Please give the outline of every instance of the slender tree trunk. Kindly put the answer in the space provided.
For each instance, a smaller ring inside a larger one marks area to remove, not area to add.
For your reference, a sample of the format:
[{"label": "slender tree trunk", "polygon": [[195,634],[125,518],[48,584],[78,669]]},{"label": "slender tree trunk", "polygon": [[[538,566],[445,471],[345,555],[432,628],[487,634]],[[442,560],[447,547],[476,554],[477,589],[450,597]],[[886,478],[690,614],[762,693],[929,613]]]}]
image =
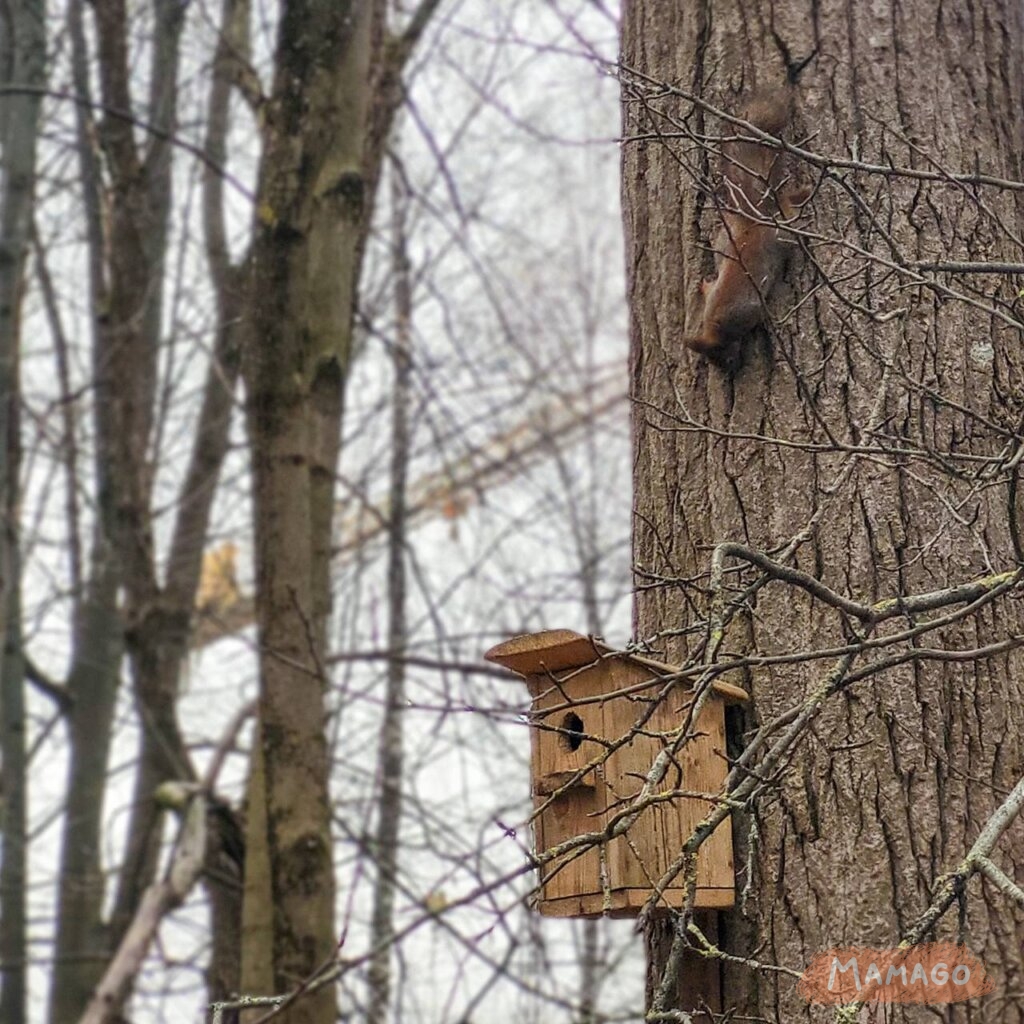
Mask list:
[{"label": "slender tree trunk", "polygon": [[[0,511],[4,518],[0,547],[0,634],[5,639],[0,669],[0,756],[3,768],[0,845],[0,1023],[21,1024],[26,1020],[28,946],[26,896],[28,887],[27,844],[27,788],[25,680],[21,638],[21,571],[19,518],[21,451],[18,413],[21,394],[19,376],[20,308],[34,197],[40,95],[12,93],[0,99]],[[3,11],[0,29],[0,85],[40,90],[46,80],[45,4],[40,0],[15,0]]]},{"label": "slender tree trunk", "polygon": [[[162,329],[164,263],[171,203],[172,140],[176,127],[178,55],[185,8],[174,0],[156,2],[147,120],[155,130],[139,147],[125,114],[132,111],[127,12],[121,0],[103,0],[94,5],[103,118],[94,125],[89,101],[88,48],[81,3],[71,0],[69,15],[76,92],[87,102],[78,105],[78,142],[88,231],[97,399],[99,517],[86,590],[76,618],[75,651],[68,686],[74,701],[71,711],[68,816],[65,827],[51,1021],[76,1019],[156,872],[160,838],[154,792],[167,779],[191,779],[194,773],[175,717],[180,670],[186,651],[216,479],[227,448],[238,357],[239,270],[228,265],[217,210],[222,198],[219,178],[204,181],[204,215],[221,323],[196,425],[194,445],[182,484],[163,585],[159,585],[152,534],[152,443],[156,406],[157,361]],[[102,919],[103,887],[97,847],[118,667],[126,640],[143,737],[125,855],[109,924]],[[215,161],[222,151],[226,120],[212,126],[208,143]],[[211,102],[211,122],[227,104],[222,83]],[[117,611],[116,595],[123,584],[126,595],[124,619]],[[106,160],[101,164],[93,145],[99,137]],[[112,177],[108,190],[103,179],[104,166]],[[104,190],[110,203],[104,215]]]},{"label": "slender tree trunk", "polygon": [[[971,608],[951,604],[943,628],[908,613],[891,629],[845,621],[829,601],[730,556],[712,577],[712,549],[727,540],[767,553],[858,602],[924,593],[1014,569],[1021,559],[1015,477],[1024,411],[1020,275],[935,272],[934,263],[1020,264],[1024,195],[1018,187],[944,181],[945,171],[1022,181],[1020,122],[1024,21],[1019,4],[989,3],[983,13],[920,0],[889,9],[833,0],[803,8],[750,10],[733,2],[708,7],[628,0],[623,17],[624,199],[634,398],[636,622],[637,635],[679,664],[853,646],[853,656],[737,669],[754,697],[732,740],[747,759],[729,778],[752,793],[745,812],[734,814],[740,903],[721,918],[718,942],[728,953],[801,971],[813,955],[837,944],[891,946],[907,936],[1019,775],[1024,758],[1020,602],[996,595]],[[699,281],[712,269],[704,247],[716,227],[714,139],[737,131],[688,100],[695,95],[735,114],[749,91],[783,86],[787,60],[816,50],[819,55],[801,77],[792,137],[831,159],[804,169],[819,187],[796,227],[810,233],[783,283],[768,300],[774,325],[745,339],[741,366],[723,370],[683,349],[684,324],[700,317]],[[1001,997],[943,1011],[945,1021],[1021,1021],[1021,918],[994,887],[972,883],[965,896],[962,929],[951,914],[930,934],[964,938],[995,976]],[[808,1008],[785,975],[737,963],[721,969],[722,1008],[773,1021],[832,1019]],[[649,1004],[693,1010],[712,987],[683,965],[680,984],[658,994],[665,967],[681,950],[670,929],[668,941],[653,941]],[[828,695],[780,762],[766,760],[772,737],[753,749],[754,732],[814,693]],[[1023,835],[1019,821],[999,846],[999,864],[1019,878]],[[934,1009],[895,1007],[888,1020],[936,1020]],[[950,660],[929,651],[973,651],[997,641],[1005,647]],[[885,639],[916,627],[921,639]],[[881,652],[859,645],[875,636]]]},{"label": "slender tree trunk", "polygon": [[[4,407],[0,444],[4,445],[2,492],[4,524],[1,538],[4,646],[0,663],[0,762],[3,768],[2,831],[0,838],[0,1024],[19,1024],[26,1020],[27,1000],[26,967],[28,958],[26,898],[28,883],[27,783],[25,678],[21,631],[21,569],[19,516],[21,452],[18,409],[20,398],[18,346],[20,341],[19,318],[7,308],[0,315],[0,361],[3,365],[0,401]],[[6,258],[14,241],[6,231],[0,242],[0,260]],[[0,306],[17,305],[21,296],[0,292]],[[25,262],[23,258],[17,260],[18,279]],[[9,135],[3,148],[8,153]]]},{"label": "slender tree trunk", "polygon": [[[95,459],[95,474],[101,499],[88,560],[88,579],[75,604],[72,640],[72,659],[67,685],[71,703],[68,724],[69,755],[64,828],[62,832],[54,965],[50,994],[50,1021],[55,1024],[78,1018],[101,975],[110,940],[102,916],[104,886],[99,843],[104,804],[107,765],[123,640],[122,624],[116,604],[120,573],[109,530],[110,503],[104,486],[107,470],[104,458]],[[77,146],[86,218],[90,295],[103,296],[105,286],[99,159],[93,144],[94,125],[87,105],[76,105]],[[90,99],[87,46],[82,2],[71,0],[67,11],[74,86],[79,96]]]},{"label": "slender tree trunk", "polygon": [[[101,392],[109,397],[100,414],[101,436],[109,466],[111,495],[115,505],[111,525],[121,558],[125,591],[126,644],[142,737],[126,854],[119,880],[111,922],[113,944],[119,943],[158,867],[160,814],[152,795],[162,781],[194,777],[176,717],[180,661],[186,649],[194,589],[183,600],[158,585],[151,511],[153,468],[151,446],[156,426],[158,361],[162,331],[165,253],[172,196],[170,139],[176,129],[179,52],[185,9],[173,0],[159,0],[154,5],[154,32],[146,112],[157,131],[137,147],[131,125],[119,112],[132,110],[129,26],[124,0],[103,0],[95,5],[100,84],[106,109],[98,129],[111,179],[106,304],[98,318],[96,341],[101,367]],[[203,540],[192,537],[198,561]]]},{"label": "slender tree trunk", "polygon": [[50,995],[50,1021],[55,1024],[77,1019],[101,976],[109,946],[109,936],[103,920],[104,876],[100,856],[100,841],[107,768],[121,652],[121,621],[116,609],[117,574],[113,556],[98,530],[93,545],[90,579],[76,615],[73,633],[74,656],[66,687],[72,700],[68,724],[69,753],[64,825],[62,833],[54,964]]},{"label": "slender tree trunk", "polygon": [[[102,917],[103,889],[98,843],[113,712],[124,627],[116,606],[117,592],[129,567],[141,570],[152,550],[148,536],[146,460],[152,413],[156,347],[141,330],[159,321],[159,278],[150,274],[151,235],[162,235],[147,215],[145,192],[146,175],[136,156],[131,127],[118,113],[133,109],[128,89],[126,19],[123,4],[106,0],[95,7],[100,51],[100,84],[107,111],[97,127],[86,104],[77,106],[79,153],[89,241],[90,288],[95,321],[94,358],[97,394],[95,411],[98,441],[96,464],[99,506],[87,591],[76,616],[75,648],[68,686],[73,702],[70,738],[68,815],[64,831],[54,974],[50,1010],[53,1023],[76,1019],[86,1005],[115,940]],[[152,809],[151,788],[134,801],[126,869],[122,875],[116,916],[122,929],[130,918],[129,904],[144,890],[139,850],[152,845],[140,839],[140,818]],[[72,0],[69,10],[75,84],[82,100],[89,100],[88,51],[81,3]],[[97,132],[116,182],[108,220],[103,214],[101,165],[93,143]]]},{"label": "slender tree trunk", "polygon": [[388,669],[378,755],[378,776],[381,788],[377,811],[378,823],[372,849],[377,872],[371,928],[370,999],[367,1014],[367,1024],[382,1024],[387,1020],[391,991],[391,968],[394,900],[399,862],[399,842],[403,797],[404,736],[403,725],[405,708],[406,592],[405,569],[406,547],[405,510],[408,462],[410,453],[409,408],[413,396],[411,386],[412,354],[412,286],[405,231],[405,216],[409,199],[396,168],[392,174],[392,265],[395,282],[395,327],[393,341],[394,389],[392,399],[392,456],[389,504],[390,513],[388,547]]},{"label": "slender tree trunk", "polygon": [[[21,565],[17,525],[18,501],[19,440],[15,429],[9,438],[8,469],[12,475],[8,483],[8,496],[5,564],[6,568],[6,633],[2,664],[2,692],[0,696],[0,754],[4,769],[5,798],[3,809],[2,861],[0,867],[0,963],[2,967],[0,995],[0,1024],[23,1024],[27,1019],[27,985],[28,943],[26,897],[28,889],[27,813],[28,779],[26,752],[25,671],[21,629]],[[14,415],[10,421],[11,427],[17,428],[18,418]]]}]

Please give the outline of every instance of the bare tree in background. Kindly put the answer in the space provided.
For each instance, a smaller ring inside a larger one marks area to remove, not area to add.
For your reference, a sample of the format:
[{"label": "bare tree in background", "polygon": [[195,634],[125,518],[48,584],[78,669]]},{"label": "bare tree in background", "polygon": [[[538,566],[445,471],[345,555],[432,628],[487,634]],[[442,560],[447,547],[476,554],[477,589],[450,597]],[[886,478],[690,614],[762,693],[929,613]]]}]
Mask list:
[{"label": "bare tree in background", "polygon": [[381,791],[378,807],[378,819],[372,851],[378,876],[374,894],[371,941],[374,956],[368,971],[370,994],[366,1021],[379,1024],[387,1019],[391,992],[391,965],[395,900],[403,795],[404,736],[403,717],[406,695],[404,654],[408,638],[405,559],[408,540],[405,510],[410,444],[412,329],[413,301],[407,237],[408,198],[397,168],[391,169],[390,207],[395,312],[393,339],[394,390],[392,400],[391,478],[389,500],[390,514],[387,557],[388,621],[387,647],[390,652],[380,734],[378,769]]},{"label": "bare tree in background", "polygon": [[[156,877],[162,822],[153,794],[163,781],[196,778],[177,720],[176,705],[215,483],[226,448],[231,409],[233,318],[216,241],[219,180],[207,176],[207,228],[223,318],[195,425],[193,449],[184,472],[164,570],[154,543],[154,488],[166,397],[159,370],[165,324],[165,270],[172,196],[174,138],[178,116],[180,47],[186,9],[172,0],[153,4],[146,100],[134,96],[132,48],[135,40],[124,3],[112,0],[94,5],[96,53],[90,51],[83,4],[70,0],[68,21],[76,111],[78,162],[87,229],[90,310],[96,395],[94,472],[99,501],[86,565],[74,571],[82,589],[76,593],[74,649],[67,682],[70,753],[51,1013],[52,1021],[74,1020],[86,1004],[109,956],[121,941],[145,891]],[[108,757],[122,651],[128,655],[135,701],[142,727],[140,757],[124,858],[110,919],[105,919],[100,844]],[[83,473],[69,435],[66,488],[74,495]],[[49,315],[59,358],[67,343],[53,298]],[[207,144],[216,156],[225,129],[213,117]],[[89,79],[93,60],[98,68],[100,96],[94,100]]]},{"label": "bare tree in background", "polygon": [[[371,19],[340,26],[335,4],[250,11],[244,0],[189,4],[70,3],[52,14],[51,74],[43,107],[40,192],[20,344],[28,372],[19,433],[26,451],[17,553],[28,569],[26,610],[8,619],[25,633],[31,691],[24,711],[5,698],[12,743],[28,737],[30,882],[5,883],[3,970],[31,976],[29,1017],[39,1020],[46,987],[53,1021],[180,1016],[184,1001],[257,993],[291,999],[284,1016],[333,1015],[334,991],[361,1007],[375,951],[391,961],[374,1009],[381,1019],[473,1017],[514,1000],[526,1019],[600,1018],[599,1001],[623,1005],[623,991],[579,981],[568,929],[527,920],[522,831],[527,783],[517,693],[478,666],[479,652],[525,617],[577,615],[581,591],[574,562],[562,548],[563,489],[577,482],[576,453],[552,460],[625,408],[609,372],[622,363],[615,317],[594,322],[609,351],[582,367],[558,354],[578,329],[555,270],[562,207],[542,185],[549,168],[586,181],[574,158],[587,145],[606,155],[601,197],[607,211],[614,151],[607,122],[594,141],[578,122],[593,97],[578,95],[577,16],[594,18],[586,3],[558,11],[479,0],[397,6],[388,32],[381,5],[349,5]],[[409,292],[423,308],[406,370],[410,407],[381,383],[383,299],[395,290],[370,218],[391,117],[407,94],[406,72],[420,90],[407,119],[418,153],[402,170]],[[371,443],[393,408],[410,415],[405,553],[407,614],[390,639],[376,637],[374,536],[401,521],[397,498],[377,500],[392,441]],[[166,782],[208,808],[202,895],[170,886]],[[397,688],[385,699],[412,731],[393,802],[381,808],[371,768],[386,690],[374,667],[387,663]],[[226,791],[240,797],[249,736],[237,738],[262,658],[261,737],[249,791],[244,912],[241,845],[230,809],[209,788],[223,759]],[[371,350],[345,431],[345,459],[337,466],[344,388],[353,371],[352,315],[363,254],[376,246],[376,270],[357,317]],[[250,590],[247,521],[250,509],[237,383],[243,369],[257,490],[256,595]],[[264,633],[228,639],[237,656],[193,647],[255,604]],[[7,824],[15,830],[20,771],[13,747],[3,751]],[[580,288],[620,297],[583,249]],[[378,887],[380,941],[373,939],[373,851],[392,888]],[[617,270],[617,243],[606,212],[595,230]],[[602,960],[602,969],[628,971],[628,941]],[[409,62],[428,22],[439,27],[430,50]],[[537,204],[537,232],[524,233],[520,200]],[[31,897],[28,935],[9,910]],[[17,869],[17,841],[5,842],[4,871]],[[612,82],[591,71],[609,113]],[[620,551],[626,497],[620,486],[616,499]],[[623,595],[625,558],[606,589]],[[586,491],[592,514],[609,500]],[[297,887],[308,853],[315,870]]]},{"label": "bare tree in background", "polygon": [[25,677],[22,645],[20,515],[21,464],[19,354],[21,311],[34,200],[41,93],[46,77],[45,4],[40,0],[11,0],[0,7],[0,173],[0,514],[4,518],[0,545],[0,632],[4,645],[0,661],[0,759],[3,769],[3,790],[0,799],[0,1020],[4,1024],[22,1024],[27,1018],[27,771]]},{"label": "bare tree in background", "polygon": [[[741,857],[738,906],[718,922],[690,914],[649,918],[651,1019],[684,1020],[676,1010],[704,1010],[703,1019],[825,1020],[834,1011],[810,1010],[792,982],[813,955],[837,944],[891,946],[941,936],[967,941],[997,978],[997,993],[977,1006],[889,1008],[885,1020],[1021,1020],[1021,916],[1011,887],[980,879],[968,852],[1022,774],[1022,717],[1018,466],[1022,449],[1021,261],[1024,208],[1019,120],[1024,27],[1018,6],[993,4],[978,22],[924,0],[885,13],[840,0],[751,11],[730,2],[702,9],[631,0],[623,20],[624,192],[633,360],[637,635],[705,681],[726,673],[750,687],[750,715],[737,727],[728,790]],[[818,54],[801,78],[794,138],[815,193],[791,235],[800,244],[790,281],[771,300],[771,329],[746,338],[743,366],[726,373],[682,349],[683,327],[699,316],[698,286],[711,264],[702,246],[718,223],[718,143],[745,129],[714,114],[740,112],[744,94],[783,87],[790,55]],[[1020,877],[1023,824],[1018,820],[996,848],[994,878]],[[701,837],[693,836],[680,850],[679,871]]]}]

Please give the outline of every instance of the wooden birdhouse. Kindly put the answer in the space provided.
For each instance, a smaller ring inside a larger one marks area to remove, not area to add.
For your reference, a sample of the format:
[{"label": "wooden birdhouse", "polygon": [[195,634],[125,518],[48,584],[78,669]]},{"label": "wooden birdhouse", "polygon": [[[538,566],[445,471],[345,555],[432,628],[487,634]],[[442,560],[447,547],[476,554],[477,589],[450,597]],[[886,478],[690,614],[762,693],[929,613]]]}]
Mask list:
[{"label": "wooden birdhouse", "polygon": [[[524,677],[531,696],[531,765],[536,853],[541,856],[578,836],[600,833],[631,810],[659,755],[673,746],[694,696],[688,684],[665,679],[679,670],[641,656],[611,649],[601,641],[565,629],[515,637],[490,649],[484,657]],[[724,704],[748,699],[742,688],[717,682],[684,743],[659,762],[665,769],[640,802],[643,806],[624,833],[582,847],[578,846],[541,863],[538,908],[543,915],[563,917],[622,916],[637,915],[697,824],[707,817],[726,777]],[[725,819],[699,849],[696,866],[696,907],[723,908],[734,903],[734,872],[730,820]],[[677,907],[685,900],[685,881],[680,874],[667,889],[659,905]]]}]

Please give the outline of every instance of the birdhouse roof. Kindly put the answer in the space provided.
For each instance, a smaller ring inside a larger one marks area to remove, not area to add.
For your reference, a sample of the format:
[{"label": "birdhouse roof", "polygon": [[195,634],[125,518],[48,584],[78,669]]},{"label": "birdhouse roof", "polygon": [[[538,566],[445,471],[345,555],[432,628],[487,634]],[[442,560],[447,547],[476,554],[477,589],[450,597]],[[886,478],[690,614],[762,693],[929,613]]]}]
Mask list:
[{"label": "birdhouse roof", "polygon": [[[516,636],[491,648],[484,655],[486,660],[499,664],[521,676],[563,672],[581,668],[609,658],[620,659],[649,669],[655,677],[681,672],[681,668],[635,653],[612,648],[599,637],[582,635],[566,628]],[[714,681],[711,686],[717,694],[730,703],[749,700],[748,694],[740,687],[721,681]]]}]

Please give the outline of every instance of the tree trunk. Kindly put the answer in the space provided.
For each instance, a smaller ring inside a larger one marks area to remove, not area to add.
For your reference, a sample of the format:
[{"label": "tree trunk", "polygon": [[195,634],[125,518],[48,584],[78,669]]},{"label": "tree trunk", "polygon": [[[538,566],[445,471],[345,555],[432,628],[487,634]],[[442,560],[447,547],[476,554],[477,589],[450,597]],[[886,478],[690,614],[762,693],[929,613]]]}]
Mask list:
[{"label": "tree trunk", "polygon": [[[329,821],[328,764],[324,732],[325,640],[329,610],[335,472],[339,453],[343,391],[353,350],[353,319],[361,265],[387,137],[402,94],[402,70],[440,0],[421,0],[400,35],[386,35],[384,0],[307,0],[282,6],[272,93],[267,103],[252,254],[250,324],[243,367],[254,478],[257,589],[256,608],[260,642],[259,751],[250,776],[242,978],[245,994],[299,993],[334,957],[334,884]],[[334,1021],[334,997],[329,987],[296,999],[285,1012],[289,1023]],[[273,923],[266,921],[266,907],[273,907]]]},{"label": "tree trunk", "polygon": [[388,666],[377,758],[377,775],[380,785],[376,832],[371,849],[377,875],[371,922],[371,962],[368,970],[369,994],[366,1024],[386,1024],[391,1001],[395,895],[398,885],[400,831],[404,793],[404,718],[406,711],[405,655],[407,646],[407,625],[405,560],[407,556],[406,495],[410,445],[409,407],[413,404],[412,373],[412,279],[407,247],[406,225],[409,197],[396,168],[391,173],[391,265],[394,278],[395,320],[391,344],[394,373],[392,416],[387,586],[388,604]]},{"label": "tree trunk", "polygon": [[[28,944],[26,899],[28,878],[27,785],[25,679],[21,629],[20,484],[21,461],[20,422],[20,310],[35,189],[36,152],[41,96],[30,93],[0,97],[0,377],[0,513],[5,517],[0,537],[0,634],[4,642],[0,670],[0,757],[3,769],[3,791],[0,810],[0,1023],[21,1024],[26,1020]],[[46,81],[45,9],[41,0],[21,0],[7,5],[0,28],[0,85],[40,90]]]},{"label": "tree trunk", "polygon": [[[102,0],[94,5],[103,118],[93,124],[88,71],[90,57],[81,2],[71,0],[69,20],[77,104],[79,155],[87,224],[95,359],[98,513],[88,581],[76,612],[73,657],[68,686],[71,697],[68,807],[64,833],[51,1021],[76,1020],[157,871],[160,837],[155,791],[164,780],[192,778],[194,774],[177,721],[176,704],[216,481],[227,447],[237,366],[238,269],[229,266],[217,241],[224,234],[216,213],[221,201],[220,180],[204,180],[204,213],[221,324],[198,415],[194,443],[181,486],[163,587],[159,583],[152,532],[152,451],[156,423],[158,359],[161,345],[165,254],[171,200],[172,140],[176,126],[178,54],[185,9],[174,0],[156,2],[146,122],[155,130],[139,145],[126,114],[133,110],[128,14],[122,0]],[[109,923],[102,916],[104,896],[98,846],[113,710],[122,653],[128,647],[142,740],[124,860]],[[227,124],[217,124],[206,142],[217,160]],[[124,616],[116,608],[119,587],[126,595]],[[95,150],[95,138],[102,142],[105,163]]]},{"label": "tree trunk", "polygon": [[[1015,484],[1024,420],[1020,261],[1024,190],[977,180],[977,173],[1020,182],[1024,22],[1018,5],[996,2],[981,12],[918,0],[891,10],[831,0],[810,8],[754,11],[730,2],[712,8],[629,0],[623,17],[624,199],[634,396],[636,632],[671,662],[715,665],[743,655],[775,660],[732,670],[753,694],[748,715],[732,732],[739,764],[729,777],[734,792],[746,780],[746,811],[733,814],[739,905],[716,922],[724,952],[801,971],[813,955],[836,945],[892,946],[907,937],[1021,772],[1024,761],[1020,601],[1010,600],[1021,560]],[[738,132],[691,98],[735,115],[749,92],[782,87],[796,56],[818,53],[802,75],[790,137],[822,157],[799,172],[819,186],[795,227],[806,234],[786,276],[768,300],[772,324],[745,337],[739,363],[722,368],[683,349],[684,326],[700,320],[700,281],[712,268],[705,248],[719,221],[715,140]],[[927,937],[963,937],[996,978],[997,996],[950,1010],[948,1020],[1022,1021],[1021,918],[995,888],[976,880],[965,889],[962,931],[949,913]],[[825,1010],[809,1010],[787,975],[730,963],[720,971],[723,1008],[769,1020],[826,1019]],[[838,610],[835,594],[863,603],[939,590],[982,577],[981,598],[911,615],[909,603],[885,625]],[[756,731],[815,694],[823,696],[774,762],[767,757],[782,727],[752,750]],[[682,983],[658,1009],[695,1009],[703,987],[683,962]],[[1019,821],[995,851],[1005,873],[1020,877],[1023,832]],[[725,541],[772,554],[772,564],[733,549],[712,576],[712,551]],[[897,1006],[889,1020],[935,1020],[935,1010]],[[831,590],[795,583],[776,566],[796,567]],[[675,941],[654,966],[651,1003]],[[818,652],[817,660],[778,661],[796,652]],[[1010,572],[1006,588],[985,577]]]},{"label": "tree trunk", "polygon": [[[271,936],[247,927],[242,983],[272,984],[274,993],[289,993],[307,985],[332,958],[336,946],[327,749],[324,728],[325,653],[334,475],[340,435],[342,388],[350,357],[354,293],[365,192],[363,149],[370,89],[370,61],[378,15],[375,3],[311,1],[282,7],[273,91],[267,106],[252,262],[251,325],[243,367],[253,464],[260,671],[259,737],[262,765],[250,783],[249,853],[269,867],[270,893],[256,889],[247,876],[245,916],[251,925],[256,901],[274,907]],[[284,1015],[290,1024],[334,1021],[336,999],[330,986],[299,999]],[[260,978],[253,964],[272,962],[273,978]]]}]

